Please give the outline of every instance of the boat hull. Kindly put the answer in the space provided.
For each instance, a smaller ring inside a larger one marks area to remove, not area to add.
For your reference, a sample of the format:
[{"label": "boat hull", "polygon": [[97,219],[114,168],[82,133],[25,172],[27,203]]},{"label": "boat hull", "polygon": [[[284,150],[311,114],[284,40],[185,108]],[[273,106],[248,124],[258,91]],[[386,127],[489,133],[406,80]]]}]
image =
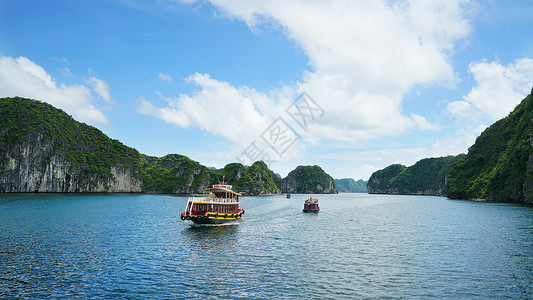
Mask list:
[{"label": "boat hull", "polygon": [[319,211],[319,209],[304,209],[303,212],[306,213],[318,213]]},{"label": "boat hull", "polygon": [[188,215],[182,214],[181,219],[184,220],[189,220],[196,224],[222,224],[231,222],[240,219],[244,213],[244,210],[240,209],[239,213],[232,214],[212,213],[208,213],[205,215],[198,216],[196,215]]}]

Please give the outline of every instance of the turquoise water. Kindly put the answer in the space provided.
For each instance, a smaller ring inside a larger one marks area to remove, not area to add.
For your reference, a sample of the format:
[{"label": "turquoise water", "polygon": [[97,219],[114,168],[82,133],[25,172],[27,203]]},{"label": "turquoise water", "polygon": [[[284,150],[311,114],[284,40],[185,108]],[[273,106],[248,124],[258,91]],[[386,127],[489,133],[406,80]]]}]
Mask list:
[{"label": "turquoise water", "polygon": [[533,206],[448,200],[440,197],[353,194],[319,195],[321,212],[317,214],[302,214],[303,201],[308,195],[248,197],[242,198],[241,207],[247,211],[238,224],[219,226],[192,226],[178,218],[188,198],[165,195],[122,195],[2,194],[0,200],[0,298],[123,298],[138,299],[153,298],[246,299],[313,298],[317,299],[376,298],[466,298],[470,299],[533,298]]}]

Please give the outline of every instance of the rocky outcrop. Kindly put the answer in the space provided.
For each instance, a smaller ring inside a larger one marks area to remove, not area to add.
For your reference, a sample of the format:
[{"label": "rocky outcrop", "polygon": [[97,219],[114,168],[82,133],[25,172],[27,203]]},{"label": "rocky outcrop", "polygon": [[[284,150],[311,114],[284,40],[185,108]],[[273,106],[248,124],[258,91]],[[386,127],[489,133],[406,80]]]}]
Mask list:
[{"label": "rocky outcrop", "polygon": [[316,166],[299,166],[288,174],[281,182],[281,189],[283,193],[303,193],[326,194],[332,194],[337,192],[334,179],[321,168],[315,165]]},{"label": "rocky outcrop", "polygon": [[98,129],[76,121],[66,113],[48,104],[28,99],[18,98],[2,98],[0,102],[0,192],[140,192],[142,177],[139,164],[139,153],[115,140],[110,139]]},{"label": "rocky outcrop", "polygon": [[[73,167],[72,162],[64,153],[55,148],[53,141],[43,138],[43,134],[28,130],[26,138],[6,150],[6,144],[1,143],[0,149],[3,153],[3,157],[0,162],[0,192],[141,192],[141,180],[138,169],[116,165],[111,167],[108,174],[104,175],[88,172],[80,168]],[[0,135],[0,140],[6,137],[5,132]]]}]

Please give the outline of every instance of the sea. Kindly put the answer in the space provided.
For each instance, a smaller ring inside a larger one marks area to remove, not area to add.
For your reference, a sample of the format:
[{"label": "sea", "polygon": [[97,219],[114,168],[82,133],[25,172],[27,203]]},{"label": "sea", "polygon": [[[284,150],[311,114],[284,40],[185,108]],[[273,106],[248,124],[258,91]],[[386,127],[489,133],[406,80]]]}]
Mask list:
[{"label": "sea", "polygon": [[285,195],[241,197],[241,208],[246,209],[242,219],[234,223],[216,226],[199,226],[179,219],[187,201],[186,196],[135,194],[0,194],[0,299],[363,299],[533,299],[533,206],[527,205],[452,200],[443,197],[421,196],[376,195],[359,194],[312,195],[319,199],[321,211],[317,214],[302,212],[303,202],[310,195],[294,194],[288,200]]}]

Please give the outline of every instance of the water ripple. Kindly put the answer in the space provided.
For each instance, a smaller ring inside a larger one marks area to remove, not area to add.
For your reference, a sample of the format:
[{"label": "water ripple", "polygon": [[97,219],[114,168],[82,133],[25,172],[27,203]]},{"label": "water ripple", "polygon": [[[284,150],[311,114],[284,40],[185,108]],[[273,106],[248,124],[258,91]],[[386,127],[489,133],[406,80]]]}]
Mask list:
[{"label": "water ripple", "polygon": [[322,195],[320,214],[302,214],[301,209],[305,195],[294,195],[290,200],[280,196],[243,198],[242,205],[247,211],[242,220],[226,226],[193,226],[179,220],[179,214],[185,205],[187,198],[161,195],[0,195],[0,299],[34,298],[107,298],[300,299],[378,298],[382,299],[479,298],[533,298],[533,210],[531,206],[455,201],[434,197],[381,196],[361,194]]}]

